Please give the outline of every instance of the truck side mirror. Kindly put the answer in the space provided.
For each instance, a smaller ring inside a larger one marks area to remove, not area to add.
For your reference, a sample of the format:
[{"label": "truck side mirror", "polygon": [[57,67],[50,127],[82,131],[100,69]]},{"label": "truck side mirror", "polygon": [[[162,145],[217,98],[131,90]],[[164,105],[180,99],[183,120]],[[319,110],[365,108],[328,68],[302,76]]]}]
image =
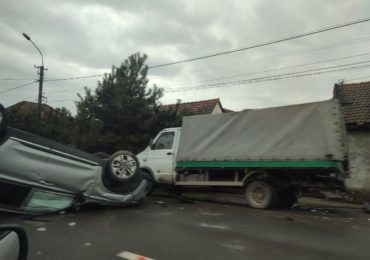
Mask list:
[{"label": "truck side mirror", "polygon": [[149,141],[149,146],[152,150],[154,148],[153,139],[152,137]]}]

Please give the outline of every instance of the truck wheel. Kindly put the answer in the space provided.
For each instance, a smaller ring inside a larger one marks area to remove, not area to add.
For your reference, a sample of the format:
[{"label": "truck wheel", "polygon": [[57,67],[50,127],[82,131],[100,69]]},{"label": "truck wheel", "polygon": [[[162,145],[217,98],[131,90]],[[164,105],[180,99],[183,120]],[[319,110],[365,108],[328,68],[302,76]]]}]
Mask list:
[{"label": "truck wheel", "polygon": [[277,208],[282,209],[290,209],[297,201],[297,195],[294,189],[290,188],[287,188],[283,189],[278,192],[279,196],[277,204]]},{"label": "truck wheel", "polygon": [[3,137],[1,136],[5,133],[7,126],[7,116],[5,108],[0,104],[0,137]]},{"label": "truck wheel", "polygon": [[246,199],[249,206],[254,208],[261,209],[265,209],[270,208],[275,206],[277,199],[278,194],[275,188],[270,184],[266,182],[260,181],[255,181],[253,182],[252,182],[246,187],[245,194]]}]

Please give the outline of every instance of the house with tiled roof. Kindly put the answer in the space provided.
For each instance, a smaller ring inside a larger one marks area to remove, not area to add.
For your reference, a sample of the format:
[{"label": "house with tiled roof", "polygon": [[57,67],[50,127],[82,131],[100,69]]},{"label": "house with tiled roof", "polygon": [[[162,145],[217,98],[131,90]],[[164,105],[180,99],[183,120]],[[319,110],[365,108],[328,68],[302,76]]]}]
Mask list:
[{"label": "house with tiled roof", "polygon": [[177,109],[177,111],[182,112],[188,112],[192,114],[192,115],[211,114],[212,114],[232,112],[234,111],[224,108],[223,107],[219,98],[214,99],[204,100],[199,101],[183,103],[180,102],[176,104],[163,105],[159,106],[159,110],[163,111],[164,110]]},{"label": "house with tiled roof", "polygon": [[368,82],[355,83],[347,84],[334,84],[334,98],[338,99],[341,105],[344,116],[345,121],[347,128],[351,128],[355,127],[357,128],[366,127],[370,127],[370,81]]},{"label": "house with tiled roof", "polygon": [[[6,111],[7,109],[8,113],[12,113],[17,112],[23,114],[29,114],[29,113],[37,111],[38,107],[38,103],[27,101],[22,101],[20,102],[19,102],[6,108]],[[52,107],[46,104],[42,104],[42,110],[41,117],[45,117],[45,113],[49,113],[49,112],[54,110]]]},{"label": "house with tiled roof", "polygon": [[353,192],[359,198],[363,197],[370,198],[370,81],[367,82],[356,83],[338,84],[334,84],[333,98],[338,99],[343,113],[347,131],[349,155],[349,161],[350,177],[346,181],[347,189]]}]

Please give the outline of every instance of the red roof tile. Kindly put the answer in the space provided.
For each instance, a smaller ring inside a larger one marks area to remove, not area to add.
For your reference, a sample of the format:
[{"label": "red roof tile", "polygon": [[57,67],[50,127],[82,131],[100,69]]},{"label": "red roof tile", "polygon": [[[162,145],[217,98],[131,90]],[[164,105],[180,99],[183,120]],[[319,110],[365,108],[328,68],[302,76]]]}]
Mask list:
[{"label": "red roof tile", "polygon": [[200,101],[184,103],[176,104],[165,105],[159,106],[159,110],[177,109],[176,108],[177,105],[178,107],[178,111],[188,111],[194,113],[195,115],[206,114],[211,114],[218,103],[220,103],[220,101],[217,97],[217,99],[204,100]]},{"label": "red roof tile", "polygon": [[341,105],[344,116],[345,122],[348,124],[359,124],[370,123],[370,81],[366,82],[347,84],[334,84],[334,98],[338,99]]}]

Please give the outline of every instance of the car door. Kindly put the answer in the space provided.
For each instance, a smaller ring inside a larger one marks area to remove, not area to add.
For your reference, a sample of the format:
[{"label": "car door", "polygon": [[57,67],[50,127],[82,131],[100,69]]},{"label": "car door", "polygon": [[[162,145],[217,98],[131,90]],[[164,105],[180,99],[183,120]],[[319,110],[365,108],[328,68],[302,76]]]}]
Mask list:
[{"label": "car door", "polygon": [[147,161],[154,174],[157,181],[159,182],[172,183],[173,177],[173,173],[175,153],[175,149],[176,131],[164,131],[155,139],[153,144],[149,147]]},{"label": "car door", "polygon": [[16,129],[9,129],[5,140],[0,145],[0,177],[6,180],[23,183],[28,185],[39,184],[39,182],[46,163],[49,157],[51,141]]}]

